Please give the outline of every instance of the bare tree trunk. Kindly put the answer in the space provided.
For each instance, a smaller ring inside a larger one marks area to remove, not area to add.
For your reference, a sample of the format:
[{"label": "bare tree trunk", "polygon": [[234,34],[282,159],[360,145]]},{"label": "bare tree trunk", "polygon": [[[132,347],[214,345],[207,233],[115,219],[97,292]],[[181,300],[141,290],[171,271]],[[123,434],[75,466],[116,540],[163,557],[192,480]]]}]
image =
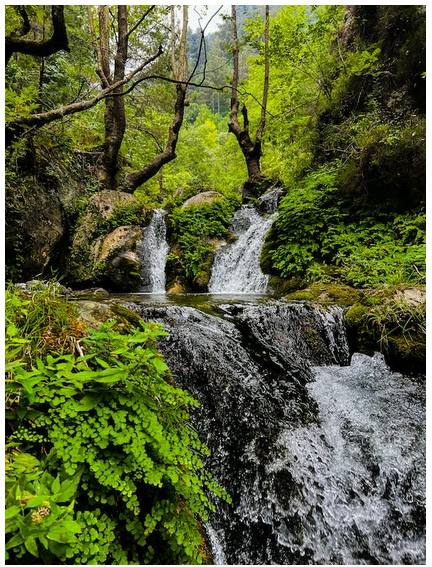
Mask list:
[{"label": "bare tree trunk", "polygon": [[[61,50],[69,52],[68,40],[64,17],[64,6],[51,6],[51,16],[53,31],[51,38],[47,40],[38,41],[16,37],[16,34],[6,37],[5,42],[5,54],[6,66],[14,52],[17,52],[29,55],[45,57]],[[26,35],[31,29],[27,13],[23,7],[21,7],[20,14],[23,20],[21,35]]]},{"label": "bare tree trunk", "polygon": [[[178,83],[176,86],[176,97],[174,109],[174,118],[169,130],[167,142],[165,148],[152,161],[139,171],[128,174],[125,179],[121,187],[122,191],[132,192],[140,186],[158,173],[163,166],[176,158],[175,152],[181,127],[183,122],[187,87],[187,83]],[[183,5],[183,21],[177,60],[173,56],[173,74],[175,80],[182,81],[186,81],[187,77],[187,56],[186,52],[187,40],[188,18],[188,6]],[[173,35],[173,49],[175,52],[175,26],[172,31]]]},{"label": "bare tree trunk", "polygon": [[266,177],[262,174],[260,163],[262,153],[261,148],[261,140],[264,133],[266,121],[266,109],[268,96],[269,80],[269,58],[268,51],[269,29],[269,7],[266,5],[265,16],[264,47],[265,49],[265,71],[262,104],[261,105],[261,117],[254,141],[251,137],[249,127],[248,111],[245,104],[243,105],[241,111],[243,119],[243,126],[240,125],[238,114],[239,110],[238,86],[239,82],[239,46],[237,29],[236,6],[233,5],[231,10],[231,32],[233,55],[233,71],[231,95],[230,117],[228,126],[229,130],[236,136],[239,146],[244,156],[248,173],[248,179],[243,188],[243,196],[245,201],[255,196],[266,186],[267,181]]},{"label": "bare tree trunk", "polygon": [[[114,189],[116,185],[116,176],[118,172],[118,158],[126,127],[126,118],[124,100],[122,96],[123,86],[121,85],[113,90],[113,94],[118,96],[110,97],[105,100],[105,114],[104,118],[105,136],[101,169],[99,173],[100,179],[107,189]],[[124,79],[128,52],[128,11],[127,6],[118,5],[117,10],[117,46],[114,64],[114,71],[112,75],[110,68],[109,47],[109,15],[107,6],[99,6],[99,59],[100,63],[99,76],[101,77],[102,87],[115,84]]]}]

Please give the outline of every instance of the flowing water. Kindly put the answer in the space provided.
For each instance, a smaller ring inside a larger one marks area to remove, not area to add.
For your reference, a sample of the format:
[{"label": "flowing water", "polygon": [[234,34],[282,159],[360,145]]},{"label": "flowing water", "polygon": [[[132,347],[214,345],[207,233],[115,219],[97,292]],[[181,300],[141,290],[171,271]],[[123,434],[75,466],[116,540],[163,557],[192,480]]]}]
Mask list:
[{"label": "flowing water", "polygon": [[370,356],[355,354],[350,362],[341,309],[336,307],[326,310],[306,304],[271,301],[214,302],[208,297],[213,310],[170,304],[130,303],[146,320],[162,321],[169,334],[159,345],[179,383],[201,401],[201,409],[194,417],[195,425],[213,452],[207,466],[232,495],[233,505],[220,503],[205,528],[215,564],[417,564],[425,562],[425,444],[424,383],[421,378],[404,376],[390,371],[380,355]]},{"label": "flowing water", "polygon": [[261,216],[253,206],[244,205],[235,213],[232,223],[232,229],[237,238],[236,242],[221,247],[215,254],[209,286],[209,292],[213,294],[226,293],[230,294],[241,293],[257,294],[266,292],[268,284],[268,276],[262,273],[260,266],[260,253],[264,239],[274,219],[274,213],[266,216]]},{"label": "flowing water", "polygon": [[148,226],[144,230],[142,242],[140,243],[139,250],[142,267],[141,273],[142,283],[141,291],[151,293],[165,293],[165,270],[166,260],[169,248],[166,238],[165,210],[160,209],[155,209],[151,220]]},{"label": "flowing water", "polygon": [[[233,504],[218,503],[205,528],[214,564],[420,564],[425,562],[425,412],[424,377],[410,377],[389,371],[382,357],[349,353],[341,307],[323,308],[299,302],[289,304],[260,295],[267,290],[267,277],[260,271],[259,258],[263,240],[273,221],[279,194],[268,195],[260,206],[267,216],[261,216],[253,206],[243,206],[232,219],[237,241],[216,252],[209,289],[213,294],[180,295],[176,296],[135,294],[121,300],[148,320],[162,322],[169,334],[159,345],[179,385],[190,391],[201,403],[201,409],[193,416],[194,424],[213,453],[206,466],[232,496]],[[142,240],[143,292],[165,293],[166,233],[164,211],[156,210]]]}]

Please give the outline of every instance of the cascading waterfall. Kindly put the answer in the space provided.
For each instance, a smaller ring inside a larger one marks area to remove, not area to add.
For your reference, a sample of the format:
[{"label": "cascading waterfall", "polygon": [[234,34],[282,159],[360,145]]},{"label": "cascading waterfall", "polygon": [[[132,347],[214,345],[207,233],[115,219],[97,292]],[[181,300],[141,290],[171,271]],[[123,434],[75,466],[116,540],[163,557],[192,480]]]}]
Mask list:
[{"label": "cascading waterfall", "polygon": [[146,319],[162,322],[169,334],[159,345],[179,384],[189,390],[201,403],[200,412],[194,416],[195,424],[213,452],[208,467],[232,495],[233,505],[218,503],[207,525],[207,534],[216,564],[419,564],[425,561],[425,478],[424,383],[421,379],[390,372],[381,356],[353,355],[350,366],[341,308],[325,310],[305,304],[273,301],[263,304],[220,305],[217,317],[190,307],[130,305]]},{"label": "cascading waterfall", "polygon": [[266,292],[268,283],[268,276],[262,273],[260,266],[260,252],[265,237],[274,219],[274,214],[265,216],[260,215],[254,207],[246,205],[240,208],[235,214],[232,223],[232,229],[238,239],[233,243],[222,247],[216,252],[209,284],[209,292],[215,294],[224,293],[229,294],[242,293],[257,294]]},{"label": "cascading waterfall", "polygon": [[165,218],[166,212],[162,209],[155,209],[151,220],[148,226],[144,230],[142,242],[140,244],[139,249],[142,265],[141,275],[143,284],[140,291],[151,293],[165,293],[165,269],[167,256],[169,248],[166,238],[166,229]]}]

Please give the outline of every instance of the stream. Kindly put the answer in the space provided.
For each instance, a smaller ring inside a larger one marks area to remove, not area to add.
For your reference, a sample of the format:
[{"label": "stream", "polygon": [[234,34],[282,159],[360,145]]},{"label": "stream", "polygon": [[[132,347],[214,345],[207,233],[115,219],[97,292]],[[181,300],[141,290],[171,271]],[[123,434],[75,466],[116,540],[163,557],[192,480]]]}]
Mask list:
[{"label": "stream", "polygon": [[264,215],[252,206],[242,206],[234,216],[231,227],[237,238],[216,252],[209,287],[211,294],[165,295],[165,267],[167,250],[164,211],[156,211],[143,239],[143,290],[154,292],[120,296],[123,302],[146,320],[161,322],[169,335],[160,341],[160,348],[179,385],[192,393],[202,403],[192,422],[213,453],[206,466],[232,496],[232,505],[216,502],[217,510],[204,525],[214,564],[420,564],[425,562],[425,398],[424,377],[404,375],[390,371],[381,355],[368,356],[349,352],[342,307],[325,308],[307,303],[277,301],[268,294],[268,277],[261,272],[259,258],[264,238],[274,219],[277,199],[268,200]]},{"label": "stream", "polygon": [[288,303],[263,296],[217,296],[206,294],[175,296],[134,295],[127,296],[125,303],[145,319],[163,323],[169,335],[161,341],[160,347],[179,384],[191,392],[201,403],[201,408],[193,417],[195,426],[212,451],[207,467],[232,495],[233,505],[217,502],[218,509],[205,526],[214,564],[422,564],[425,560],[425,391],[422,377],[403,375],[389,371],[381,355],[349,354],[341,307],[327,309],[300,302]]}]

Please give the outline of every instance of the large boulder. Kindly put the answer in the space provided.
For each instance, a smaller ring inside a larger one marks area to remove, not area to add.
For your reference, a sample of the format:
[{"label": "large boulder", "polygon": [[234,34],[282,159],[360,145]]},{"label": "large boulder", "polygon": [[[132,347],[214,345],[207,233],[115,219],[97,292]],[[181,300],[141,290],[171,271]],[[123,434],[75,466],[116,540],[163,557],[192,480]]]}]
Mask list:
[{"label": "large boulder", "polygon": [[222,194],[218,192],[214,191],[205,191],[191,197],[184,202],[181,209],[186,209],[199,206],[206,204],[212,203],[219,200],[224,198]]},{"label": "large boulder", "polygon": [[[142,237],[142,230],[140,226],[125,225],[115,227],[116,223],[122,220],[117,213],[123,209],[139,209],[139,204],[136,198],[131,194],[119,191],[103,190],[92,196],[78,222],[72,241],[67,265],[68,279],[76,285],[102,285],[111,290],[128,291],[139,289],[141,283],[140,278],[141,263],[136,253],[136,245]],[[146,214],[143,209],[142,214],[143,222]],[[110,230],[110,225],[116,228]]]},{"label": "large boulder", "polygon": [[65,225],[62,205],[56,193],[36,182],[27,185],[7,187],[6,196],[6,252],[7,274],[9,279],[28,279],[44,272],[52,263],[56,256],[65,231]]},{"label": "large boulder", "polygon": [[95,271],[101,272],[101,278],[107,281],[109,288],[120,291],[133,291],[138,290],[141,286],[141,261],[137,253],[137,247],[142,238],[142,228],[135,226],[122,226],[115,229],[107,235],[96,240],[92,247],[92,260]]}]

